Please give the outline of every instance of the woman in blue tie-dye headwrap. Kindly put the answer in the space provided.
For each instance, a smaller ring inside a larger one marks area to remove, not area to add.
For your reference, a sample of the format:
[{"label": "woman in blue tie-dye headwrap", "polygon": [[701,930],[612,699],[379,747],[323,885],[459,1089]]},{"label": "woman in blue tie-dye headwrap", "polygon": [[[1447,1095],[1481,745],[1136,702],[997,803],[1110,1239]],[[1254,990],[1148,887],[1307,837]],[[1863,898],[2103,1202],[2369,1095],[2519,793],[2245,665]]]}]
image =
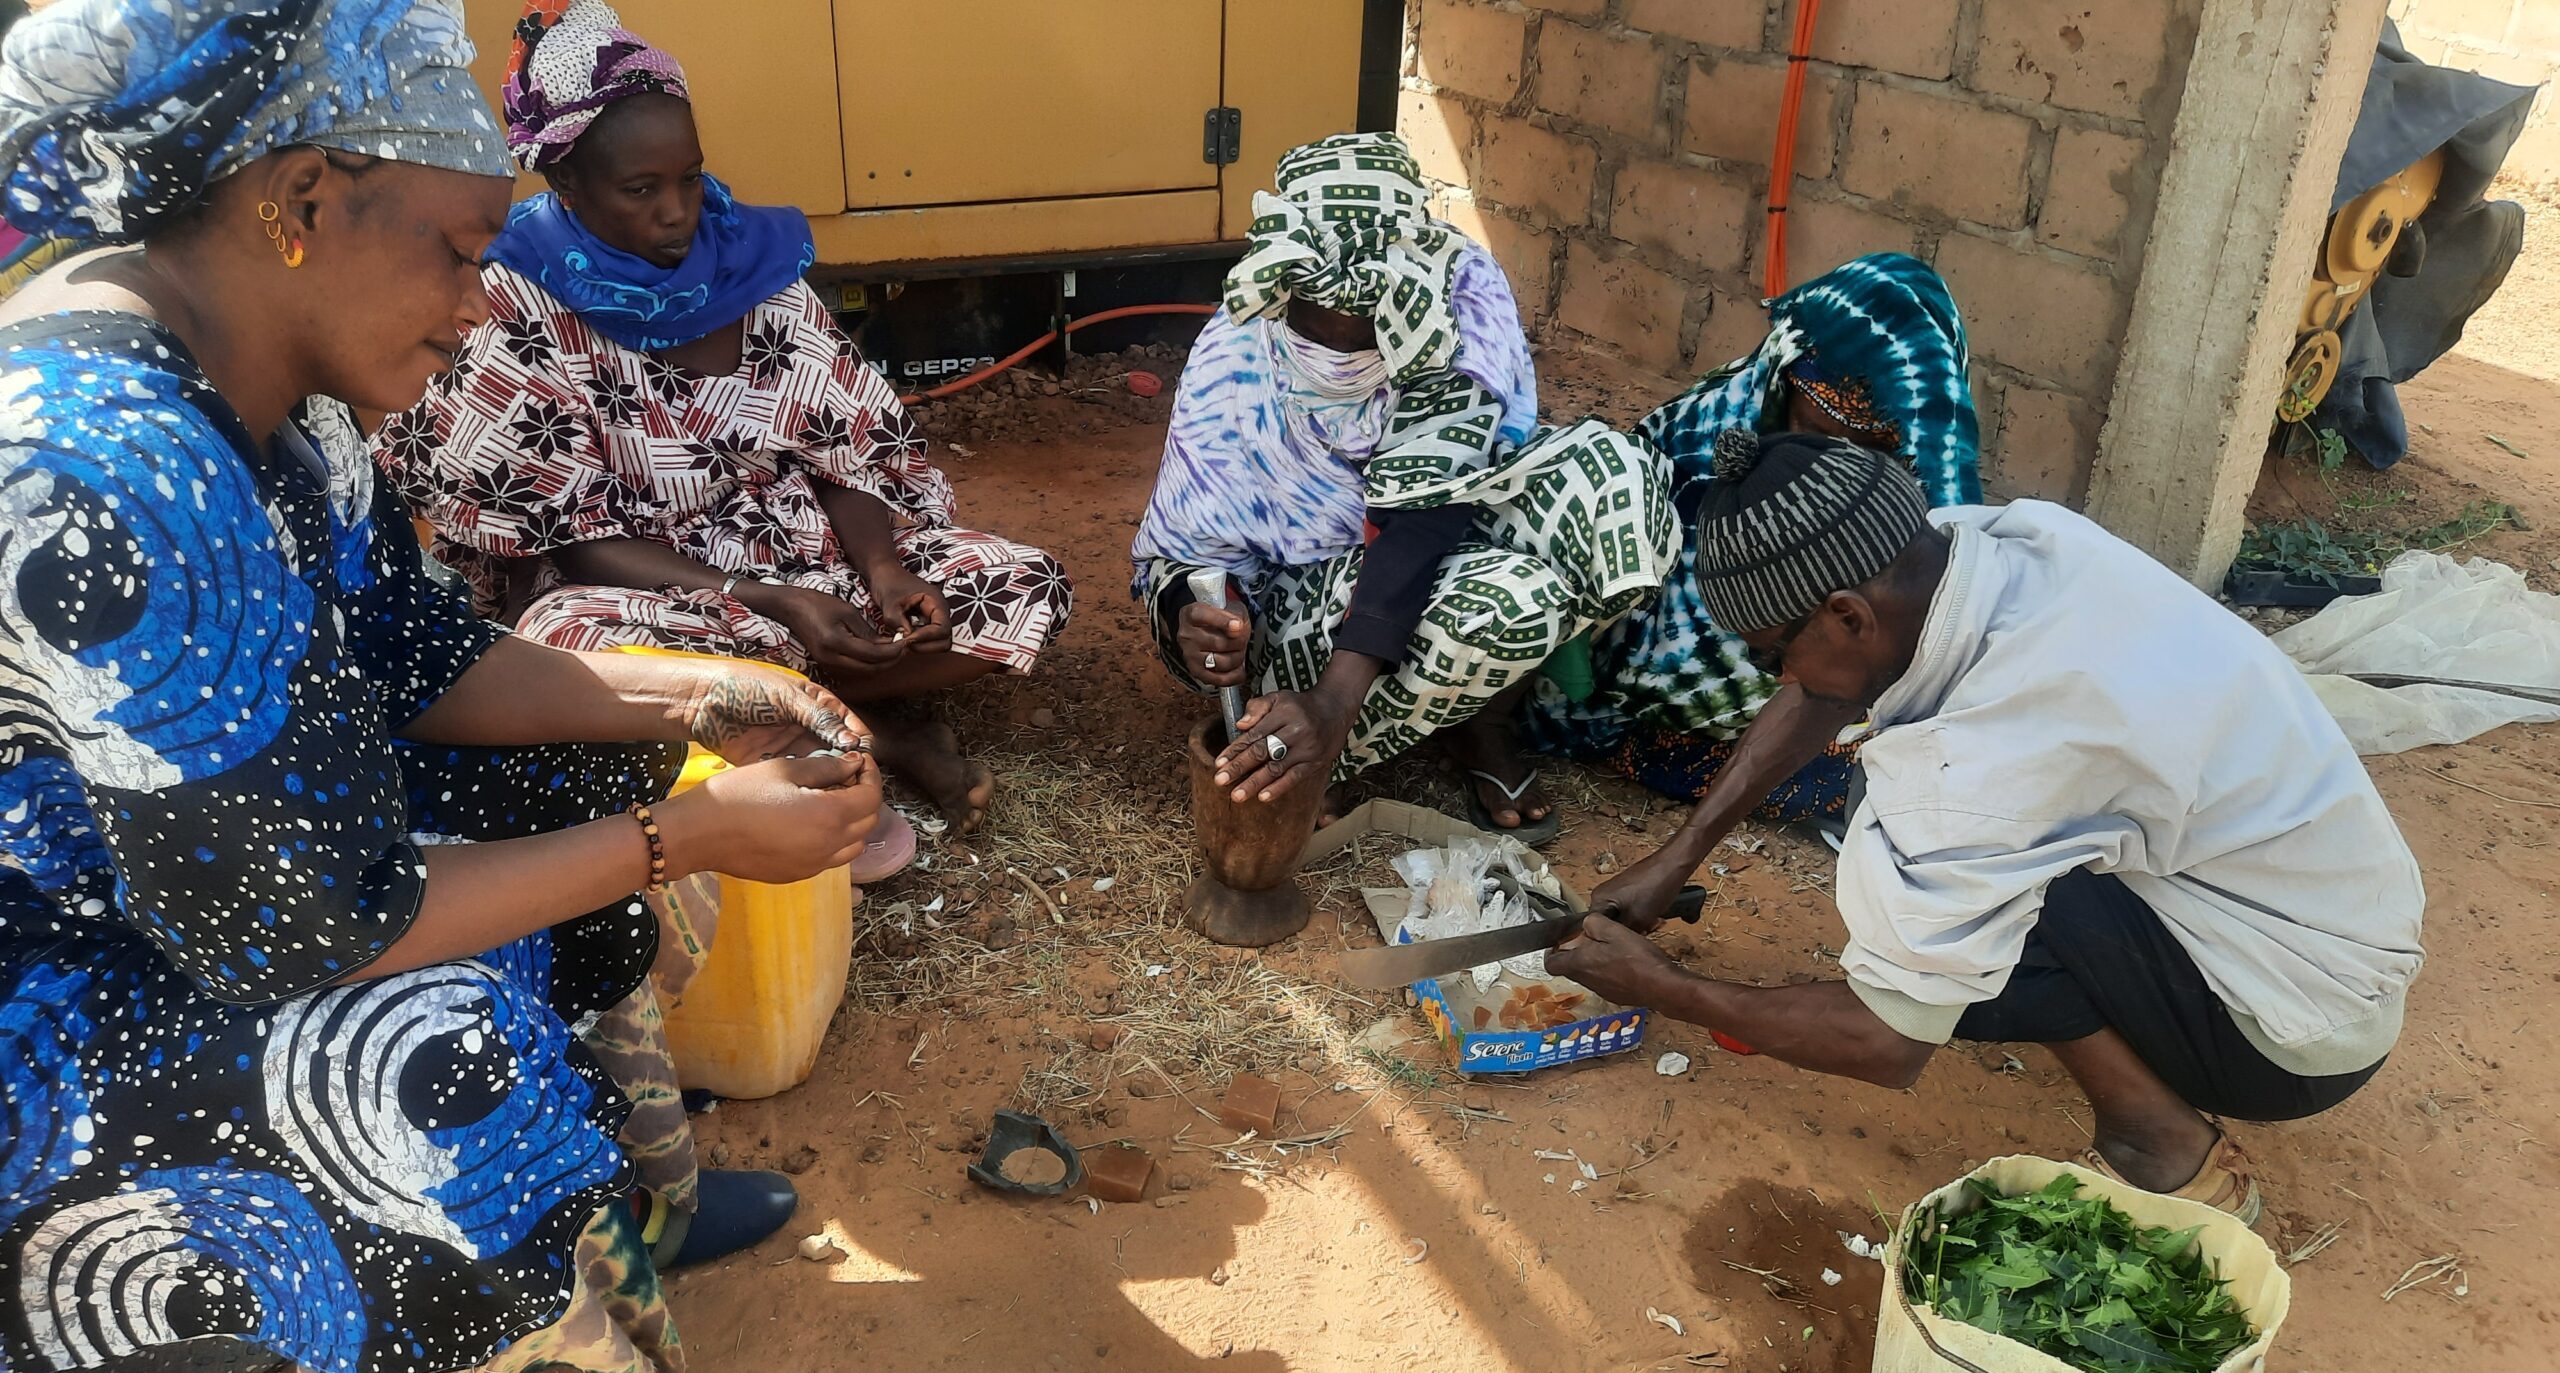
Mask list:
[{"label": "woman in blue tie-dye headwrap", "polygon": [[[15,25],[0,53],[0,208],[21,232],[93,243],[0,306],[0,1165],[0,1369],[297,1368],[345,1373],[464,1368],[679,1369],[618,1133],[632,1107],[573,1031],[635,992],[656,948],[652,894],[707,867],[789,881],[847,861],[877,812],[878,785],[849,716],[827,695],[778,673],[544,650],[492,630],[425,575],[402,510],[375,487],[349,413],[411,404],[486,312],[477,261],[504,220],[509,184],[502,140],[469,76],[459,5],[441,0],[64,0]],[[747,766],[662,803],[688,736]]]},{"label": "woman in blue tie-dye headwrap", "polygon": [[[1684,545],[1659,601],[1591,638],[1591,689],[1570,695],[1552,677],[1542,683],[1526,714],[1524,733],[1538,748],[1613,765],[1658,792],[1684,800],[1701,799],[1778,683],[1752,665],[1746,645],[1711,622],[1696,591],[1696,516],[1720,432],[1811,431],[1851,440],[1910,463],[1934,507],[1979,501],[1978,437],[1963,324],[1939,273],[1907,254],[1879,254],[1853,260],[1798,287],[1771,303],[1771,330],[1755,352],[1711,374],[1640,421],[1634,432],[1670,457]],[[1855,749],[1842,745],[1776,786],[1758,812],[1765,819],[1788,821],[1838,817],[1847,802]]]}]

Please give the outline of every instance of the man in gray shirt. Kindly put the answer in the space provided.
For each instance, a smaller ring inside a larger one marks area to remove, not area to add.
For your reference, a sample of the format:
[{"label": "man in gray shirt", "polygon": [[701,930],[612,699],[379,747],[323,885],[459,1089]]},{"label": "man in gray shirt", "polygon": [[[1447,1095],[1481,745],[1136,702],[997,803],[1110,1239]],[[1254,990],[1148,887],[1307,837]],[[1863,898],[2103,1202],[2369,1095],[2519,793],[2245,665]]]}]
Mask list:
[{"label": "man in gray shirt", "polygon": [[[2093,1164],[2134,1184],[2203,1200],[2254,1220],[2260,1200],[2246,1158],[2204,1113],[2254,1120],[2294,1119],[2332,1107],[2371,1078],[2398,1037],[2425,898],[2415,862],[2349,743],[2288,661],[2259,635],[2157,563],[2071,511],[2039,501],[1928,512],[1915,480],[1893,460],[1816,435],[1729,435],[1719,445],[1716,482],[1700,511],[1700,593],[1719,624],[1742,637],[1784,685],[1681,834],[1596,894],[1581,941],[1555,951],[1549,966],[1615,1000],[1706,1024],[1799,1066],[1905,1087],[1949,1038],[2046,1043],[2087,1093],[2096,1117]],[[1763,989],[1690,975],[1639,936],[1720,837],[1773,783],[1855,727],[1866,786],[1843,841],[1837,894],[1847,934],[1842,981]]]}]

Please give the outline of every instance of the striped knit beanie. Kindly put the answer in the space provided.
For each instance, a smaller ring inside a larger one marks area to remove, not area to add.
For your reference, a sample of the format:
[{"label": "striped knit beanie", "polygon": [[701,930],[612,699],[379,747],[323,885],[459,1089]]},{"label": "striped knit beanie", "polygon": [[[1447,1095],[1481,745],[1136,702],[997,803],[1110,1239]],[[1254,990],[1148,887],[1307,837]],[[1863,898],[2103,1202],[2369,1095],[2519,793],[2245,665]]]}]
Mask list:
[{"label": "striped knit beanie", "polygon": [[1806,433],[1760,435],[1736,428],[1717,435],[1713,472],[1698,513],[1698,592],[1716,626],[1735,634],[1783,626],[1813,611],[1834,593],[1860,586],[1886,568],[1927,525],[1928,503],[1916,479],[1901,462],[1843,441]]}]

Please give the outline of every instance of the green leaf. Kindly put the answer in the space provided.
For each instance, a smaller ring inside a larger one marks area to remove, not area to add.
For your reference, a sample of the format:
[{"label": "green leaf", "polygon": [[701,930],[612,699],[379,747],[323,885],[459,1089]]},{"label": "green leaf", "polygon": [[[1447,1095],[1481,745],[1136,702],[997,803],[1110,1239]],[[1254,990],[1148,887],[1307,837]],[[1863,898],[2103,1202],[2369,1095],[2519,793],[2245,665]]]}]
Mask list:
[{"label": "green leaf", "polygon": [[2119,1260],[2108,1269],[2108,1285],[2112,1290],[2122,1293],[2145,1293],[2153,1290],[2159,1284],[2148,1262],[2139,1258]]},{"label": "green leaf", "polygon": [[2108,1299],[2082,1318],[2082,1324],[2099,1330],[2136,1321],[2137,1317],[2131,1305],[2120,1297]]},{"label": "green leaf", "polygon": [[2203,1227],[2199,1225],[2175,1233],[2161,1228],[2148,1231],[2136,1241],[2146,1252],[2165,1259],[2174,1259],[2184,1255]]},{"label": "green leaf", "polygon": [[2192,1365],[2182,1356],[2168,1349],[2139,1327],[2125,1328],[2083,1328],[2073,1332],[2075,1346],[2117,1365],[2140,1368],[2158,1367],[2209,1370],[2219,1363],[2219,1357],[2210,1363]]},{"label": "green leaf", "polygon": [[2044,1262],[2032,1248],[2013,1240],[2005,1243],[1998,1261],[1986,1261],[1978,1271],[1985,1281],[2004,1288],[2019,1289],[2033,1287],[2051,1280],[2051,1275]]}]

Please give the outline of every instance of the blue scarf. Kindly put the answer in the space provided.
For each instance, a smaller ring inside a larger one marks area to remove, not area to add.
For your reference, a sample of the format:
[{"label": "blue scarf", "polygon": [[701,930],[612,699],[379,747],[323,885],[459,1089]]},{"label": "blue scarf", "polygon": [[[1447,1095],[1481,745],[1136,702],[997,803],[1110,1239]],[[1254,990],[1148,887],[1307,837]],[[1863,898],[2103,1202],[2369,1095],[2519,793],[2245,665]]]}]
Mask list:
[{"label": "blue scarf", "polygon": [[638,352],[658,351],[688,344],[739,320],[798,280],[815,262],[814,242],[804,214],[793,208],[739,206],[723,183],[706,174],[701,219],[688,256],[674,268],[664,268],[599,241],[552,193],[541,193],[516,205],[488,257],[536,283],[609,340]]}]

